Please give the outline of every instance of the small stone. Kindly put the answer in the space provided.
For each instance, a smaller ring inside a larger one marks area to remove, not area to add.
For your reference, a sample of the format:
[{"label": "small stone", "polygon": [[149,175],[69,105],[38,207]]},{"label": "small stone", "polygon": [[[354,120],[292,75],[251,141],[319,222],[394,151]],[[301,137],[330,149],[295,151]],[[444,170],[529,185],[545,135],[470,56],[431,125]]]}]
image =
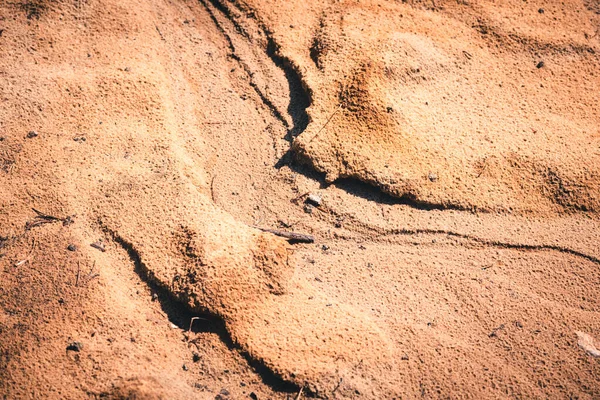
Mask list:
[{"label": "small stone", "polygon": [[429,172],[428,177],[428,179],[432,182],[436,182],[438,179],[437,175],[435,173],[431,172]]},{"label": "small stone", "polygon": [[539,8],[538,11],[538,13],[542,14],[546,11],[542,8]]},{"label": "small stone", "polygon": [[537,63],[536,68],[540,69],[541,68],[545,66],[545,65],[544,61],[541,61]]},{"label": "small stone", "polygon": [[199,362],[201,358],[199,354],[195,352],[194,351],[192,359],[194,363]]},{"label": "small stone", "polygon": [[67,351],[71,351],[80,352],[83,348],[83,344],[80,342],[79,342],[76,341],[69,344],[66,349]]},{"label": "small stone", "polygon": [[100,241],[99,241],[92,243],[90,246],[99,250],[103,252],[105,252],[106,251],[104,243]]},{"label": "small stone", "polygon": [[183,363],[182,368],[184,371],[188,371],[189,370],[186,364],[184,364]]},{"label": "small stone", "polygon": [[312,204],[318,207],[319,206],[320,206],[322,202],[322,198],[318,195],[314,194],[309,194],[306,201],[311,204]]},{"label": "small stone", "polygon": [[27,138],[34,138],[38,136],[38,133],[37,132],[32,130],[33,131],[29,131],[27,135]]},{"label": "small stone", "polygon": [[153,300],[151,301],[155,301],[158,300],[158,295],[156,293],[152,293],[151,299]]},{"label": "small stone", "polygon": [[579,331],[575,331],[578,338],[578,343],[579,347],[583,349],[586,353],[594,357],[600,357],[600,342],[593,337],[586,333]]},{"label": "small stone", "polygon": [[253,400],[258,400],[258,396],[253,392],[252,391],[249,395],[249,397]]},{"label": "small stone", "polygon": [[69,244],[67,247],[67,251],[68,250],[73,252],[77,250],[77,246],[73,244]]},{"label": "small stone", "polygon": [[325,251],[329,250],[330,247],[324,244],[324,246],[323,244],[321,248],[324,252]]},{"label": "small stone", "polygon": [[312,204],[305,204],[304,208],[304,212],[310,214],[312,214],[314,207]]},{"label": "small stone", "polygon": [[0,141],[4,141],[5,139],[5,137],[4,136],[0,136]]}]

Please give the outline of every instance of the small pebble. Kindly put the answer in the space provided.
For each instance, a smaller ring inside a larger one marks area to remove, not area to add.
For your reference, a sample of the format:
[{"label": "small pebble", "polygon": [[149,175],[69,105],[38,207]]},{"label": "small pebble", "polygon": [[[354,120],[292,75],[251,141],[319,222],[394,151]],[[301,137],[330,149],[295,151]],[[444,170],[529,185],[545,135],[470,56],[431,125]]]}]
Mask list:
[{"label": "small pebble", "polygon": [[80,342],[79,342],[76,341],[69,344],[66,349],[67,351],[71,351],[80,352],[83,348],[83,344]]},{"label": "small pebble", "polygon": [[186,364],[184,364],[183,363],[182,368],[184,371],[188,371],[188,368]]},{"label": "small pebble", "polygon": [[258,396],[253,392],[252,391],[249,395],[249,397],[253,400],[258,400]]},{"label": "small pebble", "polygon": [[77,250],[77,246],[73,244],[69,244],[67,247],[67,251],[68,250],[73,252]]},{"label": "small pebble", "polygon": [[310,194],[307,198],[307,202],[312,204],[318,207],[319,206],[320,206],[322,202],[322,198],[318,195],[314,194]]},{"label": "small pebble", "polygon": [[546,11],[542,8],[540,8],[539,10],[538,8],[538,13],[542,14]]},{"label": "small pebble", "polygon": [[199,359],[201,359],[199,354],[195,352],[193,354],[193,362],[195,363],[199,361],[201,360]]},{"label": "small pebble", "polygon": [[429,172],[428,177],[428,179],[432,182],[436,182],[438,179],[437,175],[435,173],[431,172]]},{"label": "small pebble", "polygon": [[537,63],[536,68],[540,69],[541,68],[545,66],[545,65],[544,61],[541,61]]},{"label": "small pebble", "polygon": [[312,204],[305,204],[304,208],[304,212],[310,214],[312,214],[314,207]]},{"label": "small pebble", "polygon": [[38,133],[35,131],[29,131],[27,135],[27,138],[34,138],[38,136]]}]

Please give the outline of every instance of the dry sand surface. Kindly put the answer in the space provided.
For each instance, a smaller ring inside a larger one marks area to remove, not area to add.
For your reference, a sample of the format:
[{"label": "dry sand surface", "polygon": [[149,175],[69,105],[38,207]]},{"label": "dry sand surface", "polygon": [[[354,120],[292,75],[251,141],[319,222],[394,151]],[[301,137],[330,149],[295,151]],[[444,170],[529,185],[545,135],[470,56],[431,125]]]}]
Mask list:
[{"label": "dry sand surface", "polygon": [[[235,0],[0,0],[0,394],[5,398],[259,399],[344,398],[600,398],[600,5],[599,1],[481,0],[337,0],[315,1]],[[314,242],[287,240],[279,231],[313,236]]]}]

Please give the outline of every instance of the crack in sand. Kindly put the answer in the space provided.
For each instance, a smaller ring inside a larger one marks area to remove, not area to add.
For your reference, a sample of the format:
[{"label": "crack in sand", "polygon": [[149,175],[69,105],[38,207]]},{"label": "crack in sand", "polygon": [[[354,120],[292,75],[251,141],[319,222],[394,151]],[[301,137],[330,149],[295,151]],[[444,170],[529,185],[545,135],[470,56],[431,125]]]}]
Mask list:
[{"label": "crack in sand", "polygon": [[[366,235],[368,232],[377,236],[369,238],[372,240],[380,239],[392,236],[438,235],[445,235],[467,240],[484,246],[525,251],[553,251],[574,256],[591,262],[600,266],[600,258],[566,247],[557,245],[543,244],[512,243],[489,239],[450,230],[441,229],[419,228],[414,229],[402,228],[383,228],[360,221],[356,217],[346,214],[341,214],[329,208],[323,211],[333,216],[338,220],[351,220],[351,225],[345,226],[345,229],[352,231],[361,235]],[[338,234],[337,238],[349,240],[355,240],[355,238],[344,237]]]},{"label": "crack in sand", "polygon": [[[204,0],[198,0],[204,7],[218,30],[223,36],[227,42],[230,54],[231,57],[238,62],[246,74],[248,82],[257,94],[263,103],[271,112],[275,118],[288,129],[289,125],[282,113],[262,91],[253,79],[254,72],[251,69],[242,59],[238,54],[235,46],[231,37],[227,32],[225,28],[219,21],[215,14]],[[246,37],[247,33],[246,34],[242,34],[242,36]],[[236,27],[240,25],[234,24]],[[244,31],[237,30],[241,32],[246,32]]]}]

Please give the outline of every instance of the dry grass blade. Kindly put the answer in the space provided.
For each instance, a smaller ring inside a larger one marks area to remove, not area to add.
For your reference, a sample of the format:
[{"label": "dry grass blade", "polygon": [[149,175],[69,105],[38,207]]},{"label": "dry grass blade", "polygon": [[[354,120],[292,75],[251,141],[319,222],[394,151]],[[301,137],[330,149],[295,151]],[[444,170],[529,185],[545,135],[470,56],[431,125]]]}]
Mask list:
[{"label": "dry grass blade", "polygon": [[33,221],[28,221],[25,226],[25,230],[29,230],[35,227],[51,223],[62,222],[65,227],[73,223],[73,216],[69,216],[62,218],[56,217],[42,212],[34,208],[31,209],[36,213],[36,215]]}]

